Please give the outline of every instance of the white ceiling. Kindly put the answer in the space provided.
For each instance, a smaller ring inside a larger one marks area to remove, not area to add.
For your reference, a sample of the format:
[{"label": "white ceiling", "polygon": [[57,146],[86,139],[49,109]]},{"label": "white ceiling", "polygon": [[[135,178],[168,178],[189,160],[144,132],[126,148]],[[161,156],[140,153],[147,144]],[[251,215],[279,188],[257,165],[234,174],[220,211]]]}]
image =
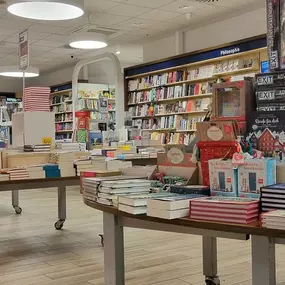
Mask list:
[{"label": "white ceiling", "polygon": [[[155,37],[160,36],[171,31],[204,24],[209,23],[214,19],[226,17],[233,13],[244,13],[247,9],[258,8],[265,3],[265,0],[219,0],[218,2],[202,3],[195,0],[85,0],[85,16],[74,20],[49,22],[47,21],[32,21],[20,18],[7,13],[6,9],[6,5],[0,5],[0,65],[18,65],[18,59],[17,53],[18,49],[18,32],[26,28],[29,29],[31,60],[30,64],[34,66],[39,67],[42,72],[54,69],[58,69],[63,66],[70,65],[79,59],[85,58],[103,52],[114,52],[119,48],[121,52],[119,58],[125,62],[137,63],[142,62],[142,50],[141,43]],[[109,41],[109,46],[102,50],[93,52],[81,50],[70,49],[65,47],[74,31],[82,28],[101,29],[110,30]]]}]

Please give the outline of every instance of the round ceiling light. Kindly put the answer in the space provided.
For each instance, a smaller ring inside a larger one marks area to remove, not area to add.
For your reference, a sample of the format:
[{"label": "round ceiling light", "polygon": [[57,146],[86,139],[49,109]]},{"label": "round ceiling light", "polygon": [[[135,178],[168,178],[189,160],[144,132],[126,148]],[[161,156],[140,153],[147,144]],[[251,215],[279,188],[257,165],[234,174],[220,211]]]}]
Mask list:
[{"label": "round ceiling light", "polygon": [[69,44],[72,48],[81,49],[98,49],[102,48],[107,47],[107,39],[105,35],[96,33],[92,33],[84,32],[86,33],[81,33],[73,37],[70,43]]},{"label": "round ceiling light", "polygon": [[84,14],[83,8],[84,6],[84,0],[69,0],[71,1],[63,0],[23,0],[15,3],[11,3],[8,7],[8,11],[12,14],[21,17],[30,19],[41,20],[55,21],[56,20],[68,20],[80,17]]},{"label": "round ceiling light", "polygon": [[20,70],[18,66],[0,66],[0,76],[13,77],[19,77],[19,78],[23,77],[23,73],[25,72],[25,77],[30,78],[39,76],[39,69],[35,67],[29,67],[23,72],[24,71]]}]

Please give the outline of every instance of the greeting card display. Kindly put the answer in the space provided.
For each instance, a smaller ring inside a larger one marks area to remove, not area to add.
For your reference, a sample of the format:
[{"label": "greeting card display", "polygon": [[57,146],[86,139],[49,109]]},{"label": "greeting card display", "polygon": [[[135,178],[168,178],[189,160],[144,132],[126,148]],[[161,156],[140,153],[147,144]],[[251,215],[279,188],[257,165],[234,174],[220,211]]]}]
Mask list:
[{"label": "greeting card display", "polygon": [[251,81],[245,81],[232,82],[228,82],[216,84],[213,85],[213,92],[214,96],[213,103],[213,118],[216,120],[236,120],[238,123],[239,129],[242,135],[246,132],[246,123],[247,117],[250,112],[254,110],[254,106],[253,85]]},{"label": "greeting card display", "polygon": [[258,198],[259,200],[260,194],[260,189],[265,186],[275,184],[276,182],[276,159],[251,159],[249,160],[245,160],[245,164],[238,168],[238,195],[241,197]]},{"label": "greeting card display", "polygon": [[233,169],[233,165],[231,160],[228,160],[217,159],[213,160],[209,160],[209,165],[210,183],[211,195],[214,196],[229,196],[236,197],[237,195],[237,170]]}]

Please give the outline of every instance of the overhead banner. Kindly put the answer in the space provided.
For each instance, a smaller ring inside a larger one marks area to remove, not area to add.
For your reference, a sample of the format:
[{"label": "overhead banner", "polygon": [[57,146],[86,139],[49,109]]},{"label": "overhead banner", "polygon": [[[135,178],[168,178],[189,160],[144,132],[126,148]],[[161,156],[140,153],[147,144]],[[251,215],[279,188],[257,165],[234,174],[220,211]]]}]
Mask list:
[{"label": "overhead banner", "polygon": [[28,30],[25,30],[20,33],[19,34],[19,66],[20,70],[26,70],[29,65],[29,55],[28,36]]}]

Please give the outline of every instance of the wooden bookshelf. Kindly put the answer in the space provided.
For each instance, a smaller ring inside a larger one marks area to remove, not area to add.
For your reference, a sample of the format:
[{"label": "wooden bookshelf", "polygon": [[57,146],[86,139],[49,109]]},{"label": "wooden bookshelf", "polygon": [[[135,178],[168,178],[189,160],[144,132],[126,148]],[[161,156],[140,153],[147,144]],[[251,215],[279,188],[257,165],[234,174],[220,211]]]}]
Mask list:
[{"label": "wooden bookshelf", "polygon": [[125,87],[125,107],[129,114],[132,118],[134,127],[143,130],[147,130],[151,132],[173,132],[178,135],[192,137],[195,135],[197,122],[203,121],[208,112],[212,98],[212,85],[217,82],[228,80],[236,81],[251,74],[259,73],[261,61],[266,57],[266,39],[265,34],[261,36],[240,41],[235,43],[231,43],[210,49],[190,53],[132,67],[126,68],[124,72],[125,79],[124,83]]}]

